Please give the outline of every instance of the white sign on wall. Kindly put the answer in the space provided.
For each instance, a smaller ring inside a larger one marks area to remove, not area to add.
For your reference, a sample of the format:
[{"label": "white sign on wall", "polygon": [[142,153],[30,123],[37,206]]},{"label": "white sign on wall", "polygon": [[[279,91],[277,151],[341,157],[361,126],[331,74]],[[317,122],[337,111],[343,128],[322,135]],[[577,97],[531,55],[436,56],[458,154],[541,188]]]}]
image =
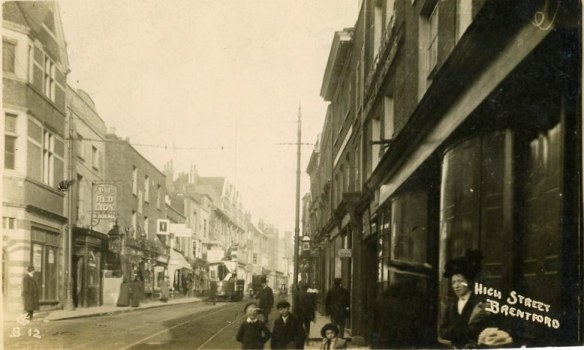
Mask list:
[{"label": "white sign on wall", "polygon": [[157,219],[157,231],[156,231],[158,235],[168,235],[170,232],[170,225],[169,220],[163,219]]},{"label": "white sign on wall", "polygon": [[339,249],[338,252],[338,256],[342,258],[350,258],[352,257],[352,253],[351,249]]},{"label": "white sign on wall", "polygon": [[191,229],[184,224],[172,224],[171,222],[170,227],[170,233],[171,233],[176,237],[192,237],[192,234]]}]

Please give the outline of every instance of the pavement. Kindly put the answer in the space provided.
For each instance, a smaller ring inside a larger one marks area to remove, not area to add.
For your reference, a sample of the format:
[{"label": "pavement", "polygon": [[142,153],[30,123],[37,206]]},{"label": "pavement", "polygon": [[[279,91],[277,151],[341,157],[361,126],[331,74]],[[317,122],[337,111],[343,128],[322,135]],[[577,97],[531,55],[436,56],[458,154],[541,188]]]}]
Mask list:
[{"label": "pavement", "polygon": [[[176,304],[190,303],[201,301],[205,299],[194,297],[176,297],[170,299],[166,302],[162,302],[157,300],[145,300],[137,307],[130,307],[132,306],[123,307],[112,305],[105,305],[93,307],[81,308],[80,307],[73,310],[66,310],[62,309],[56,310],[39,311],[35,312],[34,317],[35,322],[43,321],[45,322],[69,319],[107,315],[126,312],[130,312],[144,309],[160,307]],[[23,315],[18,313],[3,313],[3,322],[15,322]]]},{"label": "pavement", "polygon": [[[321,336],[320,331],[325,324],[330,323],[330,317],[321,315],[318,311],[316,314],[315,320],[311,323],[309,339],[309,343],[305,347],[306,350],[318,349],[321,343],[323,338]],[[346,328],[345,333],[345,337],[348,341],[348,349],[369,349],[369,347],[365,345],[358,345],[353,342],[350,330]]]}]

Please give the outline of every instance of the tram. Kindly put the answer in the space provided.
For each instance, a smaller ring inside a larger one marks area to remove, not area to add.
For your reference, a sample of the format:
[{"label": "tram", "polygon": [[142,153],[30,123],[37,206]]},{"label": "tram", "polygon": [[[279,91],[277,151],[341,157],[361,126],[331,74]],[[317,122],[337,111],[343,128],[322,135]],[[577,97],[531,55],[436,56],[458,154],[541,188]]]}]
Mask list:
[{"label": "tram", "polygon": [[217,298],[231,301],[240,301],[243,297],[245,284],[243,279],[237,279],[237,261],[217,261],[209,264],[209,279],[218,281],[217,284],[217,291],[216,296]]}]

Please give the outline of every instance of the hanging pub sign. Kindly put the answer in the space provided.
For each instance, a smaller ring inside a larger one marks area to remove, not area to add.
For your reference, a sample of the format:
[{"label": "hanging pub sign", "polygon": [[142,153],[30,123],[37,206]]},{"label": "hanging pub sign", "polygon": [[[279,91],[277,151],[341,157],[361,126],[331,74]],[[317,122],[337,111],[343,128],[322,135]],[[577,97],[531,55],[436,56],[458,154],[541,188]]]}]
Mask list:
[{"label": "hanging pub sign", "polygon": [[157,219],[157,234],[160,235],[169,235],[170,231],[169,232],[170,226],[170,221],[166,219]]},{"label": "hanging pub sign", "polygon": [[115,220],[117,216],[116,202],[117,198],[117,187],[112,184],[93,184],[93,219]]}]

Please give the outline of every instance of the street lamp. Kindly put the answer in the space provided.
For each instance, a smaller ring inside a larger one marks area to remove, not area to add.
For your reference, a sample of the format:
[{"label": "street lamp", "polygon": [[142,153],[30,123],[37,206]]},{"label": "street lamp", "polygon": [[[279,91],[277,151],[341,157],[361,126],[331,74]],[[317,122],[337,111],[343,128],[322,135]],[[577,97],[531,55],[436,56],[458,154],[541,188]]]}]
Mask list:
[{"label": "street lamp", "polygon": [[294,288],[298,287],[299,260],[299,233],[300,229],[299,225],[300,211],[300,180],[301,146],[301,107],[299,106],[298,114],[297,145],[297,158],[296,181],[296,193],[295,214],[294,257],[294,273],[293,280]]},{"label": "street lamp", "polygon": [[308,235],[304,235],[302,239],[302,249],[303,253],[306,253],[310,251],[311,247],[311,239]]},{"label": "street lamp", "polygon": [[119,228],[117,221],[114,224],[114,225],[110,231],[108,233],[109,239],[108,244],[109,250],[113,253],[117,254],[121,253],[122,249],[122,245],[123,241],[122,240],[124,235],[120,233]]},{"label": "street lamp", "polygon": [[309,283],[310,276],[309,275],[311,261],[311,240],[310,236],[306,235],[302,237],[302,277],[303,283]]}]

